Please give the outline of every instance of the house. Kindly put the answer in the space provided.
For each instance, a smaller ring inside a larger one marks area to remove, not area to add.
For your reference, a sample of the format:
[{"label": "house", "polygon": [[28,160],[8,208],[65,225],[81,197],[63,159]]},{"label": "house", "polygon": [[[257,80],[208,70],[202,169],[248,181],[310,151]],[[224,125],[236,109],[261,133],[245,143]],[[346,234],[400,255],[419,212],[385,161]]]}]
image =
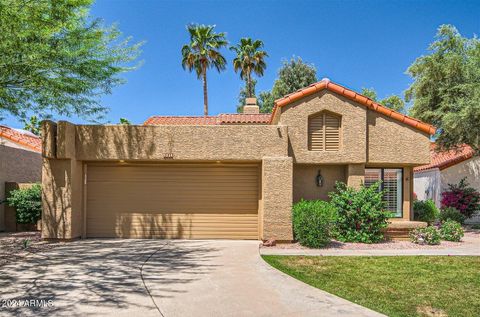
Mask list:
[{"label": "house", "polygon": [[0,231],[14,231],[16,226],[15,214],[5,214],[5,186],[6,182],[19,183],[24,183],[41,182],[42,159],[41,154],[41,138],[29,132],[0,125]]},{"label": "house", "polygon": [[[463,145],[456,150],[442,151],[437,151],[435,143],[432,143],[430,147],[431,159],[431,163],[426,165],[419,166],[414,168],[414,190],[419,200],[433,199],[437,207],[441,207],[441,193],[448,189],[448,184],[457,184],[465,177],[470,186],[480,191],[480,157],[474,155],[474,151],[469,145]],[[480,222],[480,215],[470,218],[466,223]]]},{"label": "house", "polygon": [[182,238],[275,239],[279,241],[291,241],[293,237],[291,221],[291,205],[301,199],[325,199],[338,180],[355,187],[382,179],[389,193],[386,197],[389,209],[397,215],[391,221],[398,227],[412,227],[413,167],[430,163],[429,140],[435,130],[432,126],[384,107],[361,95],[325,79],[278,100],[272,114],[260,114],[253,100],[248,100],[243,113],[201,117],[151,117],[141,126],[119,125],[76,125],[63,121],[56,123],[49,121],[43,124],[43,237],[66,239],[81,237]]}]

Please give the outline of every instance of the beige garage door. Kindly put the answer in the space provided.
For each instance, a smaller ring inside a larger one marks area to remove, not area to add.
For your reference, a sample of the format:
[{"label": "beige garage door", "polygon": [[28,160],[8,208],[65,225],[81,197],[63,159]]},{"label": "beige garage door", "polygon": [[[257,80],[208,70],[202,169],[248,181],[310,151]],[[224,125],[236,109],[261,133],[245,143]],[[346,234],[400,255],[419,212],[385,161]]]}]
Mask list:
[{"label": "beige garage door", "polygon": [[87,206],[86,221],[86,233],[88,237],[160,238],[213,239],[258,239],[258,166],[252,165],[206,164],[160,164],[158,165],[87,165],[87,175],[86,202]]}]

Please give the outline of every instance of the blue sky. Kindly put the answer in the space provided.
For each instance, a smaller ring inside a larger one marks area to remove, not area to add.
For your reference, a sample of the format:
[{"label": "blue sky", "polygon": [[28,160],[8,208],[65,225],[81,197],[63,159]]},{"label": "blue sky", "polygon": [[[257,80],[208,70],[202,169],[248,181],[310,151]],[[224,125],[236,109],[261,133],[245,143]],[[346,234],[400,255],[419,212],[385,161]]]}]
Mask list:
[{"label": "blue sky", "polygon": [[[229,41],[234,45],[242,37],[250,37],[263,40],[269,56],[265,75],[258,80],[257,91],[270,90],[283,60],[297,55],[316,66],[319,79],[327,77],[354,90],[359,90],[363,87],[375,87],[380,98],[390,94],[402,94],[412,81],[405,72],[415,58],[426,53],[427,46],[432,42],[438,26],[442,24],[454,24],[463,35],[469,37],[480,33],[480,1],[210,1],[181,1],[99,0],[94,4],[91,15],[102,18],[108,24],[117,23],[124,34],[132,36],[135,41],[146,41],[141,58],[144,63],[139,69],[125,75],[127,83],[114,89],[113,93],[103,98],[102,103],[111,109],[106,120],[116,124],[121,116],[139,125],[151,115],[203,115],[202,85],[195,75],[182,70],[180,48],[189,41],[184,25],[190,23],[215,24],[218,31],[226,32]],[[213,70],[208,73],[210,114],[235,112],[238,92],[243,84],[231,66],[232,52],[225,50],[224,54],[229,62],[227,70],[219,74]],[[16,119],[9,117],[2,123],[16,127],[23,127]],[[86,122],[77,118],[69,118],[74,123]]]}]

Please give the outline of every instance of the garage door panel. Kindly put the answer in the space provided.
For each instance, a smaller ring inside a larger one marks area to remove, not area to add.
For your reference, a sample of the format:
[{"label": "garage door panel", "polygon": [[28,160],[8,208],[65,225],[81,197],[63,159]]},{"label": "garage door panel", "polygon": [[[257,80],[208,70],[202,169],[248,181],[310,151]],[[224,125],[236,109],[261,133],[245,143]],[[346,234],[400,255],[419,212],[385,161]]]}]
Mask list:
[{"label": "garage door panel", "polygon": [[198,238],[198,236],[215,238],[219,237],[223,238],[233,236],[237,237],[241,235],[245,239],[257,239],[257,215],[253,214],[247,215],[238,215],[234,217],[227,214],[223,215],[213,214],[197,215],[199,214],[169,214],[165,215],[153,214],[130,213],[126,214],[117,214],[114,218],[110,217],[94,217],[89,219],[89,236],[94,235],[98,237],[111,237],[112,231],[117,237],[174,238]]},{"label": "garage door panel", "polygon": [[183,238],[200,239],[211,238],[258,239],[258,166],[202,165],[194,165],[118,166],[87,166],[87,236],[92,237],[159,238]]}]

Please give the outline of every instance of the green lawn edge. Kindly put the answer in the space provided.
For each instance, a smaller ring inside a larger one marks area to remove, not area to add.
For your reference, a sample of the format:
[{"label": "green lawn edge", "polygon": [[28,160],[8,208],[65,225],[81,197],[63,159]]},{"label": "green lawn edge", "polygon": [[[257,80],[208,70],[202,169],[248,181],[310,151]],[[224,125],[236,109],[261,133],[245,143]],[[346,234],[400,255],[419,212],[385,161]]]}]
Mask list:
[{"label": "green lawn edge", "polygon": [[480,316],[480,303],[477,299],[480,295],[480,257],[470,256],[389,256],[374,257],[370,256],[336,256],[332,257],[316,256],[290,256],[262,255],[263,259],[274,268],[310,285],[380,313],[396,317],[425,316]]}]

